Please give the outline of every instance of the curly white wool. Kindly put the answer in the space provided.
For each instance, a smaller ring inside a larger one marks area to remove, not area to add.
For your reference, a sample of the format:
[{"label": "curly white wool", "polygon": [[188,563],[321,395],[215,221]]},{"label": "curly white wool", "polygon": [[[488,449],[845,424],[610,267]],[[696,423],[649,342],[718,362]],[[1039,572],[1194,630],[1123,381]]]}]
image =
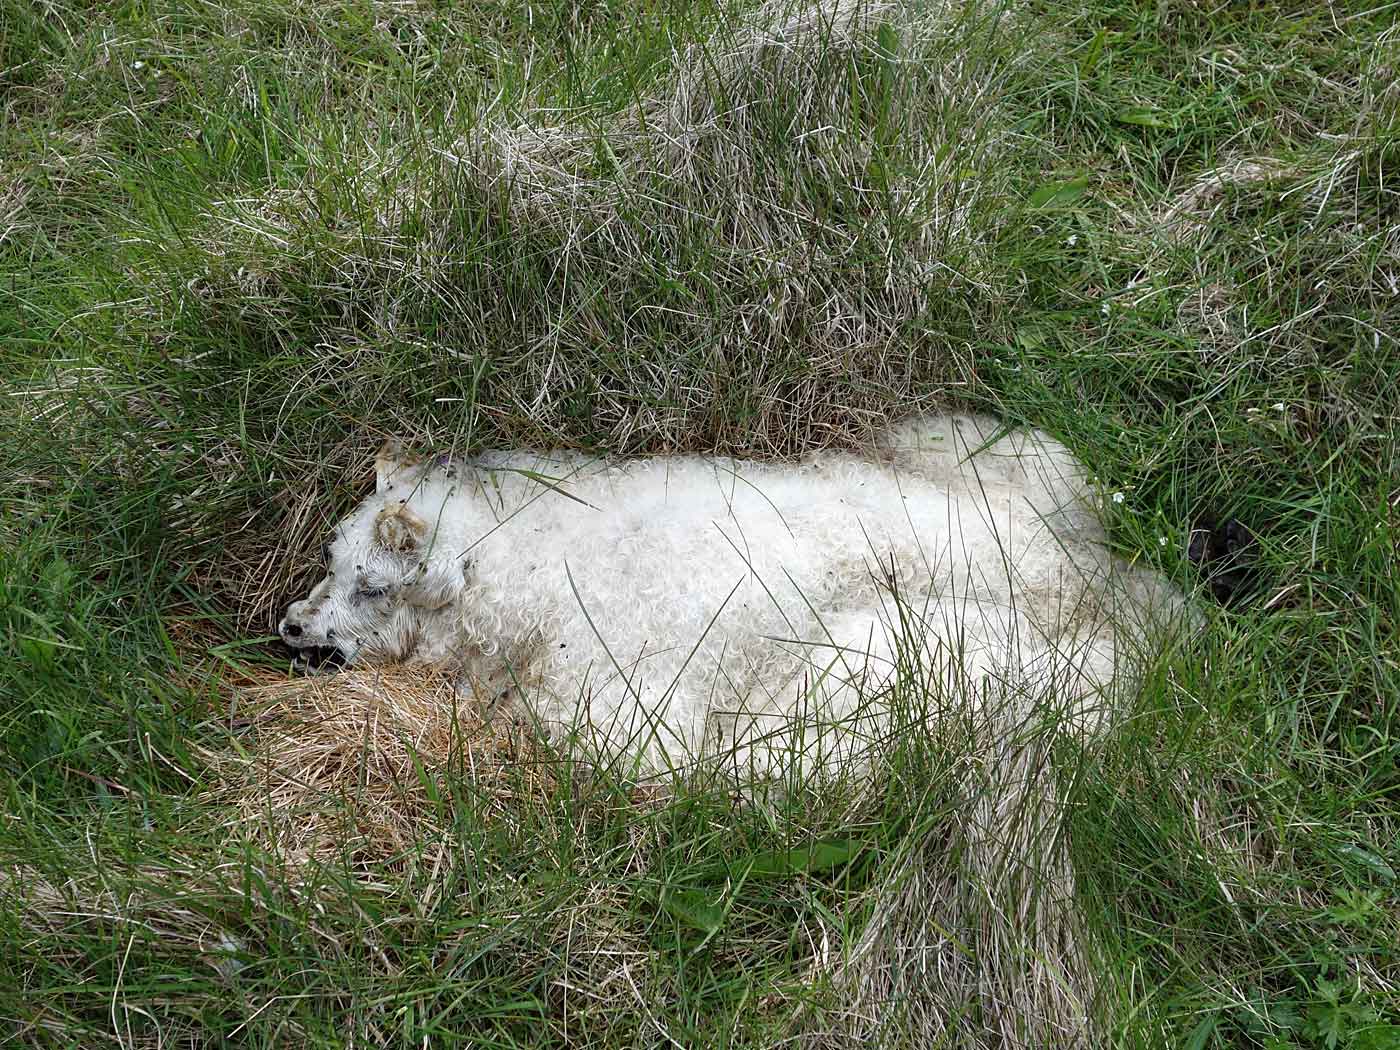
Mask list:
[{"label": "curly white wool", "polygon": [[[989,692],[1053,692],[1088,712],[1116,681],[1129,680],[1145,624],[1180,608],[1180,594],[1157,574],[1125,565],[1110,555],[1080,465],[1064,447],[1040,432],[1001,433],[991,419],[952,414],[913,420],[886,430],[867,455],[826,451],[790,463],[685,456],[603,461],[573,453],[491,453],[463,463],[417,463],[392,454],[380,457],[378,490],[337,527],[327,579],[287,613],[282,636],[297,648],[334,647],[351,662],[451,663],[476,690],[508,696],[547,727],[577,729],[591,747],[628,749],[654,770],[725,748],[735,761],[768,769],[817,737],[826,755],[856,750],[881,729],[882,698],[915,673],[921,688],[974,702]],[[812,733],[812,726],[835,726],[841,734]]]}]

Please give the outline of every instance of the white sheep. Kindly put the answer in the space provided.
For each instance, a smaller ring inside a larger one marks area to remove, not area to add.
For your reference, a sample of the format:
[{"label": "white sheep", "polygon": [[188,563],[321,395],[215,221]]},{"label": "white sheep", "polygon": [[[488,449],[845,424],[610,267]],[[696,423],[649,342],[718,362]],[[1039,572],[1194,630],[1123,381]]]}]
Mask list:
[{"label": "white sheep", "polygon": [[388,446],[376,460],[378,489],[334,530],[326,578],[288,610],[279,633],[304,661],[449,665],[467,686],[601,750],[625,748],[648,770],[675,766],[707,751],[765,771],[815,746],[821,761],[861,749],[882,731],[888,698],[910,687],[968,704],[995,694],[1054,695],[1092,713],[1117,683],[1133,681],[1141,646],[1183,607],[1180,593],[1158,574],[1112,557],[1080,464],[1062,445],[1037,430],[1005,433],[983,416],[946,415],[911,420],[884,431],[867,454],[827,450],[786,462],[691,456],[607,460],[575,453],[494,452],[466,461],[410,459]]}]

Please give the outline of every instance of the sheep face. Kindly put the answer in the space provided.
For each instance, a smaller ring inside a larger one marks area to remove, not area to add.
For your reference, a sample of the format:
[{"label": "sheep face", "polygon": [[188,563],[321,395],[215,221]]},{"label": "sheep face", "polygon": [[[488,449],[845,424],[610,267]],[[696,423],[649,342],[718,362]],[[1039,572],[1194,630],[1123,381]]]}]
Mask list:
[{"label": "sheep face", "polygon": [[386,448],[377,459],[378,490],[337,526],[326,548],[327,574],[304,599],[291,603],[278,629],[300,667],[312,669],[356,663],[413,662],[425,640],[447,635],[469,566],[463,553],[450,550],[439,535],[442,504],[438,497],[441,487],[423,467],[405,461]]}]

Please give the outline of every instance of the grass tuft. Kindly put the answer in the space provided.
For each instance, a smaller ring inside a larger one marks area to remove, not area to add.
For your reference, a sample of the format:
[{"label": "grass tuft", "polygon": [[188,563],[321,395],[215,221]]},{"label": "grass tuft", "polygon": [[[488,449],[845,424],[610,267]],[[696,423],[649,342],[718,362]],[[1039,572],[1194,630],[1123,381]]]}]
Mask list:
[{"label": "grass tuft", "polygon": [[[1400,38],[1390,6],[1125,0],[954,2],[443,4],[381,0],[151,0],[138,4],[0,1],[0,838],[0,1033],[16,1046],[321,1045],[1083,1046],[1379,1050],[1400,1039],[1400,778],[1400,487],[1400,227],[1396,180]],[[312,575],[324,531],[370,484],[370,453],[389,435],[443,450],[550,445],[613,452],[684,450],[776,455],[863,442],[881,421],[948,403],[1047,428],[1093,469],[1117,553],[1195,587],[1191,530],[1237,520],[1255,537],[1254,599],[1205,613],[1189,646],[1151,668],[1104,735],[1087,741],[1064,713],[955,719],[914,669],[902,677],[907,719],[871,770],[748,794],[698,771],[654,791],[482,721],[429,678],[393,675],[290,682],[265,636]]]}]

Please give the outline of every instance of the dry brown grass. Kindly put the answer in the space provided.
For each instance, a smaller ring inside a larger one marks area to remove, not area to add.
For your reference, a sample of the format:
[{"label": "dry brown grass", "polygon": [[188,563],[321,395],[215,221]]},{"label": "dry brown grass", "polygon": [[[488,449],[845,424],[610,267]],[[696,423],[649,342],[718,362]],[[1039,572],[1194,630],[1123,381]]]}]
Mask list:
[{"label": "dry brown grass", "polygon": [[451,790],[469,789],[480,802],[482,819],[508,819],[518,807],[551,795],[555,788],[551,754],[534,740],[529,725],[472,698],[460,696],[449,677],[422,669],[348,670],[334,675],[272,680],[241,691],[236,703],[250,730],[241,754],[214,756],[224,775],[214,792],[232,815],[231,832],[248,838],[292,866],[341,858],[359,871],[411,853],[428,838],[436,838],[445,831],[432,815],[437,808],[451,805]]},{"label": "dry brown grass", "polygon": [[1227,193],[1232,190],[1252,188],[1286,176],[1290,171],[1289,166],[1274,158],[1238,158],[1202,175],[1184,192],[1175,198],[1153,218],[1153,222],[1175,239],[1183,239],[1198,235],[1210,226],[1221,208],[1225,206]]},{"label": "dry brown grass", "polygon": [[[344,440],[324,448],[314,460],[289,449],[283,461],[301,474],[291,484],[289,479],[268,478],[265,502],[244,519],[244,528],[227,535],[216,560],[201,573],[200,580],[207,592],[227,593],[243,629],[273,634],[291,596],[307,591],[324,573],[320,552],[338,518],[338,512],[349,508],[345,501],[361,498],[373,483],[372,450],[382,437],[369,427],[363,440]],[[276,533],[268,534],[266,521],[277,521]]]},{"label": "dry brown grass", "polygon": [[9,178],[0,173],[0,246],[4,245],[7,240],[25,234],[32,227],[25,220],[24,214],[26,202],[31,192],[31,188],[16,178]]},{"label": "dry brown grass", "polygon": [[[938,760],[951,785],[948,808],[905,842],[866,897],[867,915],[835,917],[844,928],[807,917],[812,988],[826,987],[822,1020],[816,1023],[789,991],[771,996],[769,1009],[795,1015],[809,1045],[927,1046],[951,1039],[970,1047],[1095,1046],[1099,989],[1089,940],[1076,909],[1074,878],[1065,847],[1065,812],[1049,755],[1054,733],[1051,724],[985,716],[957,718],[939,736],[947,750]],[[452,791],[470,791],[484,820],[510,822],[528,808],[536,820],[558,794],[557,757],[531,739],[518,722],[458,696],[448,680],[433,673],[396,669],[261,683],[242,690],[238,701],[249,726],[247,755],[217,760],[227,776],[218,794],[234,815],[227,829],[237,838],[251,839],[294,874],[307,865],[345,865],[373,883],[389,870],[434,867],[455,850],[447,815]],[[570,960],[553,993],[564,1012],[585,1017],[631,1001],[631,1022],[647,1027],[649,989],[635,975],[650,958],[611,877],[593,882],[586,869],[617,862],[580,854],[571,877],[577,890],[547,915],[545,939]],[[664,850],[664,824],[637,819],[626,877],[653,879],[651,858]],[[629,802],[641,814],[669,797],[638,789]],[[877,789],[855,803],[849,816],[859,825],[861,807],[880,803]],[[912,798],[927,798],[926,785],[909,785]],[[749,950],[740,937],[731,950]]]}]

